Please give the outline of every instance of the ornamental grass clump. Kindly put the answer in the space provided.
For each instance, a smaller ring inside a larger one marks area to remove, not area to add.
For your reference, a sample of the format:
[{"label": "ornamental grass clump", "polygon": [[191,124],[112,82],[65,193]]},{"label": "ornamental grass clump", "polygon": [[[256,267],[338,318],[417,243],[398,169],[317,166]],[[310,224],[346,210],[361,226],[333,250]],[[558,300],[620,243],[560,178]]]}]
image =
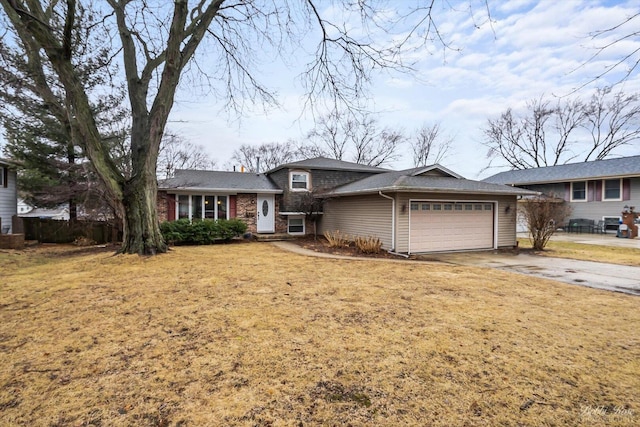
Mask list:
[{"label": "ornamental grass clump", "polygon": [[349,236],[337,230],[335,231],[325,231],[324,236],[328,242],[330,248],[341,248],[348,247],[350,243]]},{"label": "ornamental grass clump", "polygon": [[379,253],[382,247],[382,243],[379,238],[373,236],[361,237],[359,236],[355,238],[355,245],[358,251],[365,254],[372,254]]}]

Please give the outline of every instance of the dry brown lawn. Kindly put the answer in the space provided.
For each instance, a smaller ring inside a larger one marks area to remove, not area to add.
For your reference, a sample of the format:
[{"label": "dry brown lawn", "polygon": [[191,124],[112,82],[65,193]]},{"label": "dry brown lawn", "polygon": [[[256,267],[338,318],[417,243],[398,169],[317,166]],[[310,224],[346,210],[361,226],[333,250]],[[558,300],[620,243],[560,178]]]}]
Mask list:
[{"label": "dry brown lawn", "polygon": [[321,259],[290,254],[264,242],[200,247],[179,247],[164,255],[151,258],[117,255],[104,251],[54,247],[0,253],[0,425],[67,426],[548,426],[556,425],[631,426],[640,425],[640,298],[494,270],[432,263]]},{"label": "dry brown lawn", "polygon": [[[536,254],[544,256],[566,258],[589,261],[604,262],[623,265],[640,266],[640,249],[625,247],[620,247],[600,245],[582,244],[573,242],[561,241],[549,241],[544,251],[537,251]],[[532,247],[530,239],[525,238],[518,238],[520,248],[528,249]]]}]

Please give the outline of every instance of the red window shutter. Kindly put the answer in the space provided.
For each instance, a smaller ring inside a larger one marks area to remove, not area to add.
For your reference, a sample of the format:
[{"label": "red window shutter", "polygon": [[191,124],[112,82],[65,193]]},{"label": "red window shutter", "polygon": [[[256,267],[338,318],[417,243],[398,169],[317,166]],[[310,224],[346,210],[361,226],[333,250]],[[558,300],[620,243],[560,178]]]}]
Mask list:
[{"label": "red window shutter", "polygon": [[595,200],[597,201],[601,201],[602,199],[602,195],[603,181],[598,180],[598,181],[595,182],[596,186],[595,195]]},{"label": "red window shutter", "polygon": [[167,213],[168,221],[172,221],[176,220],[176,212],[175,195],[171,194],[168,194],[166,198],[167,208]]},{"label": "red window shutter", "polygon": [[564,200],[566,201],[570,201],[571,199],[571,183],[565,183],[565,193]]},{"label": "red window shutter", "polygon": [[237,207],[236,200],[237,196],[233,195],[229,195],[229,218],[236,218],[237,214]]},{"label": "red window shutter", "polygon": [[631,198],[631,186],[630,179],[627,178],[622,180],[622,199],[625,200],[630,200]]},{"label": "red window shutter", "polygon": [[596,200],[596,195],[595,197],[596,189],[596,182],[594,181],[589,181],[587,184],[588,191],[587,192],[587,201],[592,201]]}]

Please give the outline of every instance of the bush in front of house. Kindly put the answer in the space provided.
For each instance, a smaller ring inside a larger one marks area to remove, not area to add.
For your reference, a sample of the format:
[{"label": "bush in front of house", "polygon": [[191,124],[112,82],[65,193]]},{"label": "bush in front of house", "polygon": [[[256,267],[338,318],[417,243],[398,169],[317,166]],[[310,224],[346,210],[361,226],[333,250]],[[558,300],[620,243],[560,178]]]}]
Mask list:
[{"label": "bush in front of house", "polygon": [[167,221],[160,224],[160,228],[165,241],[171,244],[186,245],[206,245],[230,240],[245,233],[247,229],[247,225],[239,219],[223,220],[215,220],[207,219],[190,221],[189,219],[181,219],[174,221]]}]

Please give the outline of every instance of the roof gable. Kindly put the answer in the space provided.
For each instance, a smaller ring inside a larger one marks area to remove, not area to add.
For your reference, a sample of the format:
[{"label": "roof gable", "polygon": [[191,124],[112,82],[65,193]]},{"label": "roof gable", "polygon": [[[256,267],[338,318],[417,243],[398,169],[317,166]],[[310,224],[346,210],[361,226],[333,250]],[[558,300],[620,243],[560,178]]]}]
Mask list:
[{"label": "roof gable", "polygon": [[412,169],[411,176],[434,176],[455,178],[459,179],[463,179],[462,176],[438,164],[433,164],[433,165],[422,167]]},{"label": "roof gable", "polygon": [[563,182],[583,180],[640,176],[640,155],[634,156],[592,161],[521,170],[514,170],[502,172],[484,179],[483,181],[493,183],[513,185],[520,185],[542,183]]}]

